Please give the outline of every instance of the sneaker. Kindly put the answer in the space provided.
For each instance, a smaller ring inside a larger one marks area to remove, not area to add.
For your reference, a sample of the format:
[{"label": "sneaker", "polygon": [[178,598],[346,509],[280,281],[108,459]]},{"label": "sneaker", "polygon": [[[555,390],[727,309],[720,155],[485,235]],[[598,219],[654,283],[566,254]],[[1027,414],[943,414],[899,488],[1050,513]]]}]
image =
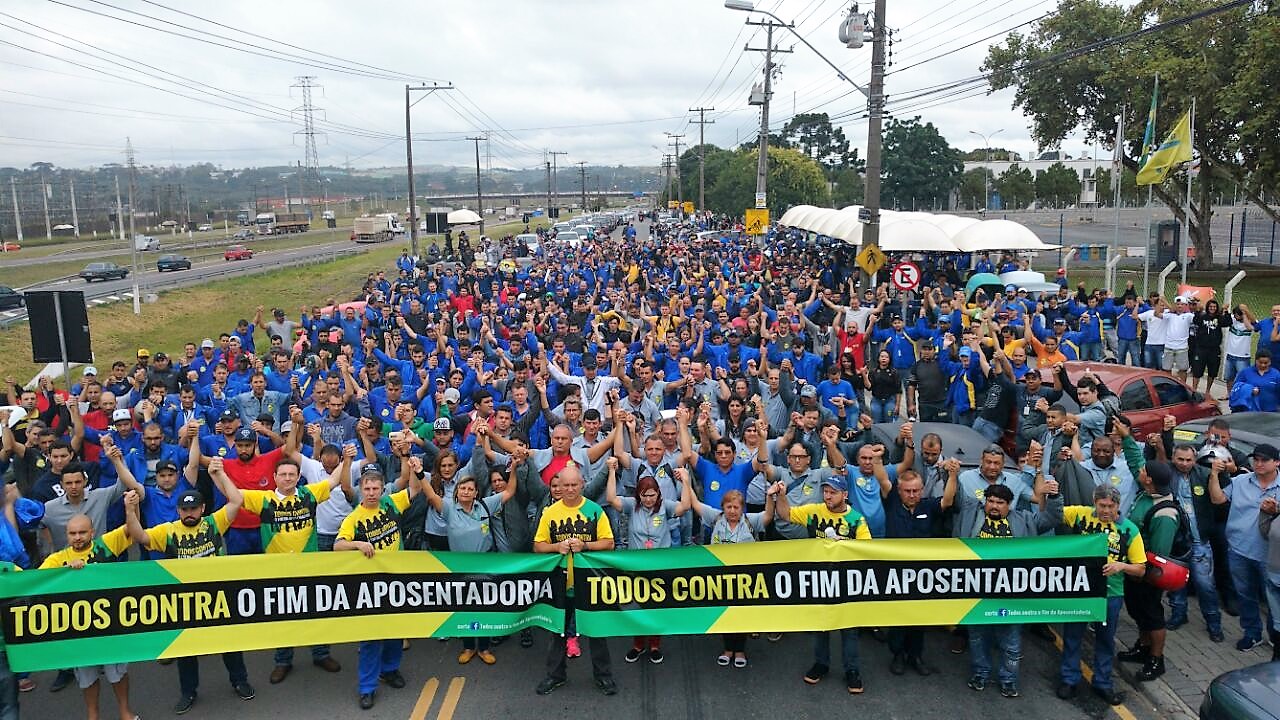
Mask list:
[{"label": "sneaker", "polygon": [[649,659],[652,664],[660,664],[664,661],[664,656],[661,650],[655,647],[650,649],[649,654]]},{"label": "sneaker", "polygon": [[532,630],[527,628],[520,631],[519,636],[519,643],[521,648],[532,648],[534,643]]},{"label": "sneaker", "polygon": [[1135,676],[1136,680],[1144,682],[1153,680],[1165,674],[1166,669],[1163,657],[1149,656],[1141,669]]},{"label": "sneaker", "polygon": [[1020,694],[1018,687],[1015,683],[1000,683],[1000,693],[1003,698],[1017,698]]},{"label": "sneaker", "polygon": [[1078,689],[1076,685],[1064,682],[1060,682],[1055,691],[1056,696],[1060,699],[1064,700],[1068,700],[1076,697]]},{"label": "sneaker", "polygon": [[1140,644],[1136,644],[1128,650],[1123,651],[1116,653],[1116,660],[1123,662],[1128,662],[1145,663],[1150,656],[1150,647]]},{"label": "sneaker", "polygon": [[375,705],[374,693],[364,693],[359,696],[359,707],[363,710],[370,710]]},{"label": "sneaker", "polygon": [[782,633],[768,633],[766,636],[767,641],[775,643],[780,641],[782,638]]},{"label": "sneaker", "polygon": [[1166,630],[1176,630],[1188,623],[1188,619],[1186,615],[1179,615],[1170,618],[1166,623]]},{"label": "sneaker", "polygon": [[633,663],[637,662],[644,652],[642,648],[631,647],[624,656],[625,663]]},{"label": "sneaker", "polygon": [[1242,652],[1248,652],[1255,648],[1262,646],[1265,642],[1260,638],[1250,638],[1246,636],[1237,642],[1236,649]]},{"label": "sneaker", "polygon": [[1117,706],[1123,704],[1125,697],[1124,693],[1117,691],[1112,688],[1104,689],[1093,687],[1093,693],[1104,700],[1108,704],[1112,706]]},{"label": "sneaker", "polygon": [[612,696],[617,694],[618,690],[616,683],[611,677],[596,677],[595,682],[596,688],[603,694],[607,696]]},{"label": "sneaker", "polygon": [[850,694],[861,694],[865,691],[859,671],[846,671],[845,676],[847,689]]},{"label": "sneaker", "polygon": [[1208,635],[1211,641],[1215,643],[1219,643],[1224,642],[1225,638],[1224,632],[1220,629],[1208,629]]},{"label": "sneaker", "polygon": [[29,677],[18,680],[17,684],[18,692],[25,693],[35,690],[37,686],[35,681]]},{"label": "sneaker", "polygon": [[480,650],[477,654],[482,662],[487,665],[494,665],[496,662],[496,658],[490,650]]},{"label": "sneaker", "polygon": [[579,641],[577,636],[573,636],[566,639],[566,658],[576,658],[581,656],[581,651]]},{"label": "sneaker", "polygon": [[194,694],[182,696],[173,708],[175,714],[180,715],[184,714],[191,710],[196,701],[196,695]]},{"label": "sneaker", "polygon": [[535,691],[537,695],[548,695],[566,684],[566,680],[547,677],[536,686]]},{"label": "sneaker", "polygon": [[247,682],[241,682],[233,684],[233,688],[238,697],[243,700],[252,700],[256,695],[254,688]]},{"label": "sneaker", "polygon": [[53,682],[50,686],[49,691],[55,693],[65,689],[71,683],[74,678],[74,674],[70,671],[66,670],[59,670]]},{"label": "sneaker", "polygon": [[732,663],[732,658],[730,654],[723,654],[717,657],[717,664],[722,667],[727,667]]},{"label": "sneaker", "polygon": [[981,692],[985,690],[987,683],[986,678],[976,675],[971,677],[967,683],[967,687],[972,690],[977,692]]},{"label": "sneaker", "polygon": [[968,640],[967,635],[959,634],[953,634],[949,642],[949,651],[953,654],[964,654],[968,648]]},{"label": "sneaker", "polygon": [[380,680],[386,683],[390,688],[399,689],[406,687],[406,682],[399,670],[394,670],[380,675]]},{"label": "sneaker", "polygon": [[805,683],[812,685],[816,685],[826,676],[829,671],[828,666],[820,663],[815,663],[805,674],[803,678]]}]

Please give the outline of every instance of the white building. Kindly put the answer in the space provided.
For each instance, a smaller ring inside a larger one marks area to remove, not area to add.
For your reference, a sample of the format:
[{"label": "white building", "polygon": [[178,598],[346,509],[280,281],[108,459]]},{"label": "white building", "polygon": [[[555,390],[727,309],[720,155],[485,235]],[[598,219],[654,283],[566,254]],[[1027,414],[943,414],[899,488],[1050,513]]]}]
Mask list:
[{"label": "white building", "polygon": [[1059,151],[1046,151],[1038,154],[1034,159],[1017,161],[993,160],[989,163],[984,161],[964,161],[964,172],[981,168],[989,169],[994,180],[1014,165],[1030,171],[1035,178],[1056,163],[1060,163],[1066,167],[1075,170],[1081,181],[1081,189],[1077,206],[1084,207],[1095,206],[1098,202],[1096,182],[1097,169],[1110,169],[1110,160],[1096,160],[1088,158],[1073,158]]}]

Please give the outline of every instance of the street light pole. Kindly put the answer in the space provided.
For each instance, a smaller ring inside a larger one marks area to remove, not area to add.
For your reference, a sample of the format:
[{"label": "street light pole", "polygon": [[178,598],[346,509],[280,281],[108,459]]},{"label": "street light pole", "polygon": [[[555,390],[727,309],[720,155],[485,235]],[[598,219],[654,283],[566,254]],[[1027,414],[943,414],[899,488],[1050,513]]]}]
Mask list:
[{"label": "street light pole", "polygon": [[408,220],[411,242],[411,255],[417,260],[419,251],[418,228],[416,213],[416,195],[415,191],[412,149],[411,120],[411,110],[410,95],[411,91],[421,91],[429,94],[437,90],[451,90],[455,88],[451,85],[439,85],[435,83],[431,85],[412,86],[405,84],[405,103],[406,151],[408,182]]},{"label": "street light pole", "polygon": [[990,167],[991,161],[991,152],[990,139],[1003,132],[1003,128],[986,135],[973,130],[969,131],[970,134],[974,134],[983,139],[985,148],[986,158],[986,165],[984,168],[984,202],[983,209],[987,211],[991,210],[990,203],[991,194],[990,187],[990,180],[992,172]]}]

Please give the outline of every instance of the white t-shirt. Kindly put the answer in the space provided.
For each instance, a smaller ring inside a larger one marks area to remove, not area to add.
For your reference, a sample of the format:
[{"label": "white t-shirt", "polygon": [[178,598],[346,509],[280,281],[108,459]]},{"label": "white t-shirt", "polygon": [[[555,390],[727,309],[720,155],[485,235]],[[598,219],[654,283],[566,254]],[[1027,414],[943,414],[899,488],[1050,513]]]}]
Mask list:
[{"label": "white t-shirt", "polygon": [[1232,325],[1225,335],[1225,352],[1228,357],[1247,358],[1251,356],[1253,332],[1244,322],[1233,320]]},{"label": "white t-shirt", "polygon": [[1194,319],[1194,313],[1173,313],[1166,311],[1164,315],[1165,323],[1165,346],[1167,350],[1187,350],[1190,327]]},{"label": "white t-shirt", "polygon": [[1149,310],[1139,314],[1139,319],[1146,323],[1147,331],[1146,345],[1161,346],[1166,345],[1167,335],[1167,321],[1171,314],[1167,311],[1161,316],[1156,316],[1154,310]]}]

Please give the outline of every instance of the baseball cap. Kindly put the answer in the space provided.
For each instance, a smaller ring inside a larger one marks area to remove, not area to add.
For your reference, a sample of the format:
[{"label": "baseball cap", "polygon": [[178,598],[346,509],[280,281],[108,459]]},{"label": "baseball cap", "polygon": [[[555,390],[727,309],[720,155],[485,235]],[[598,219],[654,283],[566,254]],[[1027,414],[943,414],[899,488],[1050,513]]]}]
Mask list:
[{"label": "baseball cap", "polygon": [[275,308],[273,311],[273,315],[278,316],[284,316],[285,314],[284,310],[280,308]]},{"label": "baseball cap", "polygon": [[250,427],[242,427],[235,433],[234,442],[251,441],[256,441],[256,433]]},{"label": "baseball cap", "polygon": [[210,338],[204,338],[201,343],[201,348],[209,348],[211,349],[215,347],[214,341]]},{"label": "baseball cap", "polygon": [[82,376],[86,376],[86,377],[91,375],[96,376],[99,372],[95,366],[86,366],[82,372]]},{"label": "baseball cap", "polygon": [[442,417],[435,420],[433,424],[433,429],[439,431],[453,431],[452,423],[450,419],[446,417]]},{"label": "baseball cap", "polygon": [[938,318],[938,323],[941,324],[945,323],[946,324],[950,324],[952,320],[951,315],[943,315]]},{"label": "baseball cap", "polygon": [[832,475],[822,482],[823,485],[829,486],[838,491],[844,492],[848,492],[848,483],[846,477],[839,475]]},{"label": "baseball cap", "polygon": [[963,358],[972,356],[972,349],[969,347],[961,347],[958,353],[959,357]]},{"label": "baseball cap", "polygon": [[1256,459],[1280,460],[1280,452],[1273,444],[1264,443],[1256,446],[1250,456]]},{"label": "baseball cap", "polygon": [[1067,324],[1067,320],[1065,318],[1059,317],[1054,320],[1054,325],[1061,324]]},{"label": "baseball cap", "polygon": [[443,398],[445,402],[452,402],[456,403],[460,402],[460,392],[455,388],[450,387],[445,390],[443,394]]},{"label": "baseball cap", "polygon": [[593,369],[597,367],[597,361],[594,353],[587,353],[582,356],[581,365],[584,369]]},{"label": "baseball cap", "polygon": [[150,358],[151,354],[149,350],[145,348],[140,348],[137,352],[137,357],[141,358],[142,357],[146,357]]},{"label": "baseball cap", "polygon": [[1181,295],[1174,297],[1175,303],[1189,303],[1188,297]]},{"label": "baseball cap", "polygon": [[204,499],[200,492],[196,490],[187,490],[180,495],[177,502],[178,509],[192,509],[200,507],[204,505]]},{"label": "baseball cap", "polygon": [[1009,284],[1004,287],[1005,292],[1016,292],[1017,288],[1015,285]]},{"label": "baseball cap", "polygon": [[811,385],[806,384],[800,391],[799,395],[802,397],[812,398],[817,396],[817,391],[815,387]]},{"label": "baseball cap", "polygon": [[154,359],[160,360],[161,359],[168,359],[167,353],[163,352],[158,352],[154,354]]},{"label": "baseball cap", "polygon": [[114,411],[112,415],[112,422],[131,421],[132,417],[131,412],[127,409],[121,408]]},{"label": "baseball cap", "polygon": [[155,470],[156,474],[162,471],[172,471],[176,472],[178,468],[177,464],[172,460],[166,459],[162,459],[156,463]]},{"label": "baseball cap", "polygon": [[233,421],[238,419],[239,415],[235,411],[231,410],[224,410],[219,417],[218,420],[222,422]]}]

